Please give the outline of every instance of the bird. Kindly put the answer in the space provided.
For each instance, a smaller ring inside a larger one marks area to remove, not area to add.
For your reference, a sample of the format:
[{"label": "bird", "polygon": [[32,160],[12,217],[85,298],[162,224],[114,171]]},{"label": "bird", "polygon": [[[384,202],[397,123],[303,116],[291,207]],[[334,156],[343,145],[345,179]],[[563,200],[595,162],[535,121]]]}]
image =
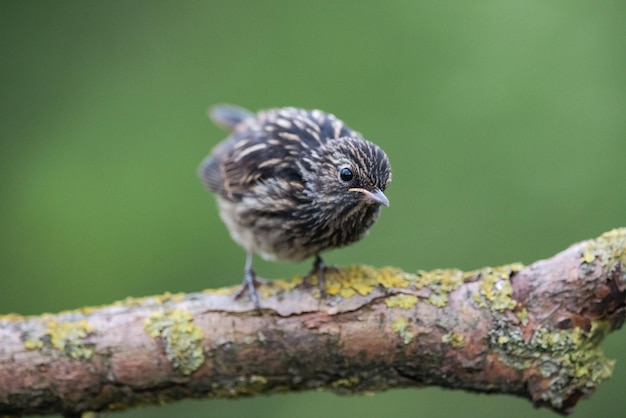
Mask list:
[{"label": "bird", "polygon": [[222,104],[209,109],[209,116],[215,124],[230,131],[229,136],[214,147],[198,168],[198,174],[206,188],[216,195],[220,215],[234,241],[244,248],[246,252],[243,284],[238,296],[248,292],[253,305],[260,310],[260,304],[256,288],[259,283],[251,262],[255,253],[267,260],[292,261],[296,262],[314,257],[313,267],[306,277],[313,277],[317,272],[320,298],[325,298],[325,272],[332,268],[324,264],[320,253],[352,244],[365,236],[378,217],[382,206],[389,206],[389,201],[384,193],[391,180],[391,168],[388,156],[380,147],[364,138],[331,113],[292,107],[273,108],[255,113],[238,106]]}]

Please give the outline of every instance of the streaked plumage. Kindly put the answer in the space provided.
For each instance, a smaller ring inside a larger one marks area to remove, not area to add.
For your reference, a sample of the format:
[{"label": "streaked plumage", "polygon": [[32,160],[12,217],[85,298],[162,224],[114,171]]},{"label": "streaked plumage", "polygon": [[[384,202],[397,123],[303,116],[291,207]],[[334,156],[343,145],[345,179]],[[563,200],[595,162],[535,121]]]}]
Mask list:
[{"label": "streaked plumage", "polygon": [[231,135],[215,147],[199,168],[199,174],[207,188],[216,194],[221,216],[235,241],[245,248],[248,254],[246,266],[246,280],[254,302],[258,306],[254,285],[254,273],[251,268],[251,256],[254,251],[264,258],[297,261],[316,256],[316,267],[320,274],[320,288],[323,293],[323,265],[319,256],[321,252],[353,243],[364,236],[377,218],[381,204],[389,205],[383,193],[391,179],[390,165],[386,154],[376,145],[366,140],[333,115],[317,110],[310,111],[291,107],[262,111],[256,114],[237,107],[222,105],[212,109],[210,115],[217,124],[231,130]]}]

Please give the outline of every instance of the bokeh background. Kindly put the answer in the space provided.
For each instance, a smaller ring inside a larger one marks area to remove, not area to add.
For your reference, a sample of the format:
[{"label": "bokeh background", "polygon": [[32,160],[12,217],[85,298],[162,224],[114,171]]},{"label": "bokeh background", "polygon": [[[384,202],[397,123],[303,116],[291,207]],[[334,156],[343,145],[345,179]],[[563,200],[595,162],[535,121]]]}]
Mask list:
[{"label": "bokeh background", "polygon": [[[220,222],[213,198],[205,192],[196,176],[196,165],[225,134],[205,118],[208,105],[228,101],[253,109],[290,105],[329,110],[388,151],[395,176],[388,193],[391,203],[366,239],[351,247],[328,254],[327,262],[338,265],[361,263],[396,266],[409,270],[454,267],[470,269],[516,261],[527,263],[550,256],[576,242],[626,224],[626,3],[619,1],[591,2],[573,0],[452,2],[402,1],[247,1],[121,2],[5,1],[0,4],[0,313],[36,314],[167,292],[189,292],[241,282],[244,255]],[[118,417],[346,417],[449,417],[554,416],[520,399],[427,388],[418,390],[396,390],[370,397],[339,397],[329,393],[308,393],[239,400],[190,401],[123,412]],[[609,356],[618,359],[614,377],[579,405],[572,417],[623,417],[626,400],[626,332],[613,334],[603,347]],[[263,277],[286,277],[308,271],[310,264],[270,264],[256,259],[256,269]]]}]

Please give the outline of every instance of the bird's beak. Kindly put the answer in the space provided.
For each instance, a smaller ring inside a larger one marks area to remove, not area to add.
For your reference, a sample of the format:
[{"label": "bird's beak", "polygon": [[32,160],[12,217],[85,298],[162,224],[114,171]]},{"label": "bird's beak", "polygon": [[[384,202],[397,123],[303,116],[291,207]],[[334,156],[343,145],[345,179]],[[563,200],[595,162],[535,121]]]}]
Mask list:
[{"label": "bird's beak", "polygon": [[385,206],[389,207],[390,203],[388,199],[385,195],[380,189],[376,189],[372,192],[362,188],[351,188],[347,191],[353,192],[357,192],[361,193],[368,199],[379,204],[385,205]]}]

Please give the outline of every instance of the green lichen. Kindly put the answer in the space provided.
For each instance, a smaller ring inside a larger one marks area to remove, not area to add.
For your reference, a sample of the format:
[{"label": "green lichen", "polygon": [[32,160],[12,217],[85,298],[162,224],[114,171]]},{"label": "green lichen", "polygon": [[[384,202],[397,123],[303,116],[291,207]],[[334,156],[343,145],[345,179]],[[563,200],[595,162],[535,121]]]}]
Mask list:
[{"label": "green lichen", "polygon": [[450,293],[464,283],[464,274],[461,270],[455,269],[438,269],[429,272],[423,271],[418,271],[415,285],[417,289],[428,288],[432,293],[425,301],[433,306],[442,307],[446,306],[448,302]]},{"label": "green lichen", "polygon": [[402,340],[405,345],[407,345],[413,340],[414,336],[411,332],[407,330],[408,324],[407,320],[403,317],[398,317],[392,324],[392,329]]},{"label": "green lichen", "polygon": [[389,297],[385,299],[385,303],[387,307],[392,308],[409,309],[413,307],[417,304],[418,300],[416,296],[411,295],[407,295],[401,294],[403,295],[396,295]]},{"label": "green lichen", "polygon": [[441,341],[445,344],[450,344],[452,347],[457,348],[461,348],[465,346],[464,336],[461,334],[457,332],[452,332],[442,336]]},{"label": "green lichen", "polygon": [[24,343],[25,348],[31,350],[43,348],[48,340],[51,347],[75,359],[90,359],[93,354],[93,350],[90,344],[85,343],[85,338],[91,333],[95,331],[95,327],[84,320],[73,322],[59,322],[52,320],[46,324],[46,329],[42,338],[38,338],[33,336],[29,336]]},{"label": "green lichen", "polygon": [[162,338],[165,342],[165,352],[166,356],[174,368],[184,375],[189,375],[199,368],[205,360],[204,354],[201,343],[203,336],[201,329],[194,324],[192,316],[187,310],[180,309],[166,312],[155,312],[145,321],[144,328],[149,335],[155,338]]},{"label": "green lichen", "polygon": [[490,333],[490,343],[502,362],[517,369],[524,370],[535,364],[544,378],[548,378],[550,382],[548,388],[543,395],[543,400],[550,402],[556,409],[561,408],[563,401],[569,397],[573,392],[589,393],[603,381],[611,377],[614,361],[606,358],[599,347],[600,342],[610,331],[610,326],[606,321],[593,323],[591,330],[587,332],[579,328],[564,330],[552,330],[545,328],[538,328],[529,340],[525,340],[519,327],[502,323]]},{"label": "green lichen", "polygon": [[524,266],[518,262],[513,264],[496,267],[488,267],[478,271],[467,273],[465,275],[479,276],[481,280],[479,287],[479,293],[474,295],[474,299],[481,308],[490,307],[491,311],[501,312],[508,310],[513,310],[517,305],[516,301],[512,298],[513,289],[511,285],[510,278],[512,274],[521,270]]}]

